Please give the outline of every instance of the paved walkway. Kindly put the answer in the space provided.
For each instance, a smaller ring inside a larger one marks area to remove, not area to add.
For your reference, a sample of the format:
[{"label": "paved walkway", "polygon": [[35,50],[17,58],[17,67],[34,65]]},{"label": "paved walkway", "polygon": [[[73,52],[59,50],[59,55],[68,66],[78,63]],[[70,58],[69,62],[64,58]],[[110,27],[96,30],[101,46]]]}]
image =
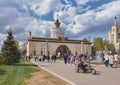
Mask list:
[{"label": "paved walkway", "polygon": [[92,66],[97,70],[97,75],[93,75],[90,73],[76,73],[74,69],[74,66],[70,65],[63,64],[65,63],[62,61],[57,61],[54,63],[40,62],[36,62],[33,60],[30,61],[32,62],[46,70],[55,75],[63,79],[64,80],[65,80],[72,85],[119,85],[120,81],[120,68],[110,68],[110,67],[108,68],[103,65],[96,65]]}]

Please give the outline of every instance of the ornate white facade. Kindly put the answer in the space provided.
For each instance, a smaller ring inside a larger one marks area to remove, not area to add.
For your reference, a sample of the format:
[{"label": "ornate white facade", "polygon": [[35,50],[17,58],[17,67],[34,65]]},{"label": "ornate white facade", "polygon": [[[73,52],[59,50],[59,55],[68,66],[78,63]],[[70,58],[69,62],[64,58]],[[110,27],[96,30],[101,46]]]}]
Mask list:
[{"label": "ornate white facade", "polygon": [[50,38],[55,38],[64,37],[64,30],[60,28],[60,23],[58,19],[57,19],[55,23],[55,27],[50,30],[51,36],[50,34]]},{"label": "ornate white facade", "polygon": [[44,55],[51,54],[55,54],[57,55],[60,51],[60,53],[62,56],[67,53],[68,54],[72,54],[76,56],[81,52],[83,53],[87,53],[89,56],[91,53],[91,43],[87,41],[79,40],[71,40],[67,38],[40,38],[32,37],[28,39],[27,46],[27,55],[42,55],[46,54]]},{"label": "ornate white facade", "polygon": [[50,30],[51,34],[50,38],[53,38],[64,37],[64,30],[63,29],[59,29],[53,28]]}]

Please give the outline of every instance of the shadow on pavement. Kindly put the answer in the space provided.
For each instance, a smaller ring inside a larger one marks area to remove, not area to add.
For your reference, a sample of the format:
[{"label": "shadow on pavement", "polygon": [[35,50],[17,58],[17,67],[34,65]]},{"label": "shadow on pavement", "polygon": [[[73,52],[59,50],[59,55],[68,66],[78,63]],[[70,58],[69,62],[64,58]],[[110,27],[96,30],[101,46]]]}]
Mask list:
[{"label": "shadow on pavement", "polygon": [[[81,71],[77,73],[89,74],[93,74],[90,72],[85,72]],[[100,71],[96,71],[96,74],[93,75],[100,75],[102,73]]]},{"label": "shadow on pavement", "polygon": [[96,71],[96,74],[94,75],[100,75],[102,73],[100,71]]}]

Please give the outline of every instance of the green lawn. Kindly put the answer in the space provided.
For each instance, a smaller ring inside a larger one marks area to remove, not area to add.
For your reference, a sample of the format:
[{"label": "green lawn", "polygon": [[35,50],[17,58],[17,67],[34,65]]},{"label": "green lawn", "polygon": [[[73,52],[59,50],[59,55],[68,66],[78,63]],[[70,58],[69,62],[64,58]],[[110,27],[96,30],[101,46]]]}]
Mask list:
[{"label": "green lawn", "polygon": [[0,65],[0,85],[26,85],[24,81],[29,78],[31,77],[31,73],[33,73],[37,71],[38,71],[38,69],[36,65],[29,63],[25,63],[29,61],[24,60],[21,60],[21,63],[17,63],[19,64],[8,66],[10,65]]}]

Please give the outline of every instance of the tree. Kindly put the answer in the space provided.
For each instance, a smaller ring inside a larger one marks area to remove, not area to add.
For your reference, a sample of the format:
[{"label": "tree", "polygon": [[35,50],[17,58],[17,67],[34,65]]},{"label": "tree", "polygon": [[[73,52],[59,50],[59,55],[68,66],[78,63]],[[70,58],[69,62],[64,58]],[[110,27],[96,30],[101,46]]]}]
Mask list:
[{"label": "tree", "polygon": [[14,39],[16,47],[19,48],[19,43],[16,39],[15,41]]},{"label": "tree", "polygon": [[103,51],[104,49],[104,43],[102,38],[96,38],[93,43],[94,43],[94,48],[95,52],[98,51]]},{"label": "tree", "polygon": [[3,56],[1,55],[1,51],[0,53],[0,65],[3,61]]},{"label": "tree", "polygon": [[94,43],[93,41],[94,45],[93,47],[94,47],[95,54],[96,52],[97,51],[112,51],[114,53],[115,52],[115,48],[113,44],[108,42],[107,40],[103,40],[103,38],[98,38],[94,39]]},{"label": "tree", "polygon": [[86,38],[84,38],[83,41],[90,41]]},{"label": "tree", "polygon": [[4,42],[2,46],[1,53],[1,60],[2,58],[1,63],[4,64],[10,65],[13,64],[18,63],[20,58],[20,53],[17,46],[16,45],[14,38],[12,34],[11,28],[8,32],[8,34],[7,38]]},{"label": "tree", "polygon": [[111,52],[115,53],[115,48],[113,44],[108,42],[107,40],[104,40],[104,47],[106,51],[113,51]]}]

